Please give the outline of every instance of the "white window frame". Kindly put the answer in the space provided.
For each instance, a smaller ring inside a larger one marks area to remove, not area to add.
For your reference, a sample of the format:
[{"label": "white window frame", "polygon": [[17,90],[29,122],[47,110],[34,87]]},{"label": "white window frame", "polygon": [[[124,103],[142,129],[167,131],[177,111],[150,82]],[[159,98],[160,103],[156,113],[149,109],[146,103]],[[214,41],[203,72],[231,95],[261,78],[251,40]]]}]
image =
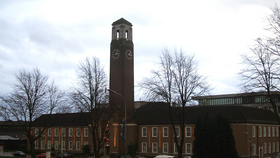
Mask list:
[{"label": "white window frame", "polygon": [[262,137],[262,126],[259,126],[258,133],[259,131],[259,137]]},{"label": "white window frame", "polygon": [[43,131],[43,128],[41,129],[42,135],[40,136],[45,137],[45,131]]},{"label": "white window frame", "polygon": [[44,149],[45,147],[45,141],[43,139],[41,142],[41,149]]},{"label": "white window frame", "polygon": [[62,149],[65,150],[65,141],[62,141],[61,146]]},{"label": "white window frame", "polygon": [[271,130],[270,129],[272,128],[268,127],[268,132],[267,133],[268,137],[271,137]]},{"label": "white window frame", "polygon": [[263,137],[266,137],[266,126],[264,126],[263,129]]},{"label": "white window frame", "polygon": [[276,152],[279,152],[279,142],[276,142]]},{"label": "white window frame", "polygon": [[88,141],[84,141],[84,146],[87,145],[88,145]]},{"label": "white window frame", "polygon": [[152,153],[157,153],[158,151],[158,143],[157,142],[153,142],[152,145]]},{"label": "white window frame", "polygon": [[147,142],[142,142],[142,153],[147,153]]},{"label": "white window frame", "polygon": [[177,137],[180,137],[180,128],[179,127],[175,127],[175,135],[177,135]]},{"label": "white window frame", "polygon": [[48,128],[48,137],[51,137],[52,135],[51,128]]},{"label": "white window frame", "polygon": [[39,129],[37,128],[35,128],[34,133],[37,138],[39,131]]},{"label": "white window frame", "polygon": [[73,137],[73,128],[69,128],[69,137]]},{"label": "white window frame", "polygon": [[279,137],[279,129],[280,128],[276,127],[276,137]]},{"label": "white window frame", "polygon": [[74,142],[70,141],[68,143],[68,150],[73,150],[73,143]]},{"label": "white window frame", "polygon": [[[192,137],[192,133],[191,132],[192,130],[190,126],[187,126],[186,129],[186,134],[185,132],[186,137]],[[188,130],[189,128],[189,132]]]},{"label": "white window frame", "polygon": [[[163,153],[168,153],[168,144],[169,143],[165,142],[163,144]],[[166,149],[166,150],[165,151],[165,149]]]},{"label": "white window frame", "polygon": [[57,150],[58,150],[58,141],[54,141],[54,149]]},{"label": "white window frame", "polygon": [[271,153],[271,143],[269,141],[268,146],[268,153]]},{"label": "white window frame", "polygon": [[84,128],[84,137],[88,137],[89,132],[88,129],[89,128]]},{"label": "white window frame", "polygon": [[152,127],[152,137],[157,137],[158,135],[158,131],[157,127]]},{"label": "white window frame", "polygon": [[272,137],[275,137],[275,127],[272,127]]},{"label": "white window frame", "polygon": [[268,153],[267,152],[267,143],[264,143],[264,154]]},{"label": "white window frame", "polygon": [[272,153],[275,153],[275,142],[273,142],[272,145]]},{"label": "white window frame", "polygon": [[78,128],[76,130],[76,137],[80,137],[81,135],[81,130],[82,129]]},{"label": "white window frame", "polygon": [[64,138],[66,135],[66,129],[64,128],[62,128],[61,134]]},{"label": "white window frame", "polygon": [[147,127],[142,127],[142,137],[147,137]]},{"label": "white window frame", "polygon": [[34,148],[37,149],[38,149],[38,140],[34,141]]},{"label": "white window frame", "polygon": [[48,143],[47,146],[48,149],[51,149],[51,141],[50,140],[46,143]]},{"label": "white window frame", "polygon": [[[185,149],[186,151],[185,150],[186,154],[191,154],[192,152],[192,144],[190,143],[186,143],[185,147],[187,148]],[[189,153],[188,150],[188,148],[189,149]],[[188,147],[189,144],[189,148]]]},{"label": "white window frame", "polygon": [[256,144],[254,142],[252,145],[252,155],[256,155]]},{"label": "white window frame", "polygon": [[[168,127],[163,127],[163,137],[168,137]],[[166,132],[165,130],[166,128]]]},{"label": "white window frame", "polygon": [[81,150],[81,146],[80,141],[76,141],[76,145],[75,143],[76,147],[76,150]]},{"label": "white window frame", "polygon": [[58,137],[58,132],[59,134],[58,129],[58,128],[55,128],[55,137]]}]

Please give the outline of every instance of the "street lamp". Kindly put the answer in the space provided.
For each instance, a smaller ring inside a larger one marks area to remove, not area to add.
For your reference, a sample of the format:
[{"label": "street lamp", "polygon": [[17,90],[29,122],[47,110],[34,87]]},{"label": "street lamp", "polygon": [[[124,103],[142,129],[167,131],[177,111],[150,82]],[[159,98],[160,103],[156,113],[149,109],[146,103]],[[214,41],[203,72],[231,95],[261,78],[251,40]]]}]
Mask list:
[{"label": "street lamp", "polygon": [[251,158],[251,138],[249,138],[249,142],[250,146],[249,148],[250,152],[250,158]]},{"label": "street lamp", "polygon": [[126,147],[127,143],[126,142],[126,132],[127,134],[126,130],[126,126],[127,114],[126,103],[124,97],[119,93],[113,90],[109,89],[106,89],[110,92],[116,94],[120,96],[121,96],[121,97],[123,100],[125,107],[125,116],[124,125],[125,131],[124,129],[124,134],[125,138],[124,136],[125,146],[125,158],[126,158],[126,149],[127,151]]}]

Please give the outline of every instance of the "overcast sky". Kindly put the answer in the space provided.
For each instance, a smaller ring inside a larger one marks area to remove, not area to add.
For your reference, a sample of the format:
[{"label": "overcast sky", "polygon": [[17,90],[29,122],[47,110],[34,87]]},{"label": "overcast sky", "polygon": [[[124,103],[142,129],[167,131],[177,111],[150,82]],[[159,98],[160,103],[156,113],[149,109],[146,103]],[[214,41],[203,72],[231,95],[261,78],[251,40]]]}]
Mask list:
[{"label": "overcast sky", "polygon": [[[141,1],[121,0],[104,1],[84,0],[75,1],[67,0],[0,0],[0,95],[4,95],[11,91],[15,81],[15,75],[23,69],[29,71],[36,67],[40,69],[43,74],[49,77],[50,81],[54,80],[63,90],[69,89],[76,78],[76,72],[79,62],[87,57],[98,56],[109,77],[109,61],[112,23],[122,17],[133,24],[135,86],[143,77],[149,76],[150,70],[154,67],[154,63],[158,61],[161,51],[165,48],[173,49],[178,48],[189,54],[195,54],[195,58],[199,63],[200,73],[206,75],[210,84],[215,88],[211,94],[227,94],[240,92],[238,85],[241,83],[237,73],[241,70],[240,54],[249,52],[249,46],[253,46],[253,40],[266,34],[263,28],[267,25],[265,18],[271,13],[271,8],[275,7],[276,1],[272,0],[186,0],[179,1],[175,0],[170,1],[158,0]],[[142,95],[136,94],[135,101]]]}]

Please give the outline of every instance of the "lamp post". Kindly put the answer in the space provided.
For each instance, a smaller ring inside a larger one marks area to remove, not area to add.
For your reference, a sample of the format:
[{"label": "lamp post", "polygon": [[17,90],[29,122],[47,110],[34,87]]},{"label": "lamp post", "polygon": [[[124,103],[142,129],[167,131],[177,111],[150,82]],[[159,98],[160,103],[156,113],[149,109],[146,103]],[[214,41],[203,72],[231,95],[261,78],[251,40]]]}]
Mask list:
[{"label": "lamp post", "polygon": [[249,138],[249,142],[250,146],[249,148],[250,152],[250,158],[251,158],[251,138]]},{"label": "lamp post", "polygon": [[126,147],[127,143],[126,142],[126,136],[127,138],[126,134],[127,136],[126,127],[127,113],[126,107],[126,103],[124,97],[119,93],[113,90],[110,89],[106,89],[110,92],[116,94],[120,96],[121,96],[121,97],[123,100],[125,107],[125,116],[124,125],[125,131],[124,129],[125,138],[124,136],[125,146],[125,158],[126,158],[126,149],[127,151]]}]

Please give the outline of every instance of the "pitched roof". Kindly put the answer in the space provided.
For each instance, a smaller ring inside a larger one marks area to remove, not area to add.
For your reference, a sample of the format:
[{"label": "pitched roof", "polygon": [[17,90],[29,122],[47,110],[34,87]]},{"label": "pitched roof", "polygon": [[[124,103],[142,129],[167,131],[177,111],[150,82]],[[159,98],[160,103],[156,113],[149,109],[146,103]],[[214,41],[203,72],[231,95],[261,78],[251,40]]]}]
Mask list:
[{"label": "pitched roof", "polygon": [[33,125],[36,127],[42,127],[42,125],[55,126],[87,126],[90,115],[90,113],[66,113],[62,114],[45,114],[41,116],[33,122]]},{"label": "pitched roof", "polygon": [[111,25],[125,24],[130,25],[128,26],[132,26],[132,24],[128,21],[123,18],[120,18],[120,19],[112,23],[114,24]]},{"label": "pitched roof", "polygon": [[[211,116],[215,116],[219,113],[226,115],[230,123],[254,123],[275,124],[279,124],[278,120],[274,113],[268,110],[242,106],[189,106],[185,108],[185,122],[189,124],[195,124],[198,117],[207,113]],[[168,111],[168,104],[160,102],[150,102],[137,109],[132,117],[132,119],[137,121],[139,125],[140,124],[171,124]],[[182,112],[182,107],[172,107],[173,112],[174,110],[173,117],[174,121],[178,123],[178,117],[180,112]]]}]

